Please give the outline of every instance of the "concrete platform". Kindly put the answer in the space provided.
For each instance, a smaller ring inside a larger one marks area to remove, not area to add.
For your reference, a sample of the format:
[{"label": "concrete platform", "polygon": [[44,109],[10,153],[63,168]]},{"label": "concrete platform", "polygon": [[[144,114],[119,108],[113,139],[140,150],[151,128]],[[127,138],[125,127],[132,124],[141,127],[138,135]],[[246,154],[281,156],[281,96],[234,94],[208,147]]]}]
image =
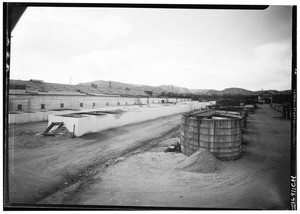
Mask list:
[{"label": "concrete platform", "polygon": [[202,108],[206,108],[209,102],[192,102],[189,104],[181,104],[164,106],[152,107],[147,107],[122,109],[103,111],[105,110],[96,111],[78,112],[69,114],[57,115],[49,115],[48,122],[48,126],[53,122],[63,122],[66,128],[77,137],[86,134],[86,133],[97,132],[108,129],[149,120],[171,115],[188,112],[192,110],[198,110]]},{"label": "concrete platform", "polygon": [[[109,110],[122,109],[126,108],[127,109],[138,108],[146,106],[147,105],[140,105],[142,106],[136,105],[133,105],[129,106],[125,106],[127,107],[121,106],[117,106],[101,107],[89,109],[88,108],[68,110],[47,110],[40,111],[26,112],[19,112],[9,113],[8,116],[8,120],[9,124],[19,124],[32,123],[37,122],[48,121],[48,116],[51,115],[61,115],[73,113],[78,112],[87,112],[91,111],[102,110],[106,111]],[[151,104],[151,106],[162,106],[162,104]]]}]

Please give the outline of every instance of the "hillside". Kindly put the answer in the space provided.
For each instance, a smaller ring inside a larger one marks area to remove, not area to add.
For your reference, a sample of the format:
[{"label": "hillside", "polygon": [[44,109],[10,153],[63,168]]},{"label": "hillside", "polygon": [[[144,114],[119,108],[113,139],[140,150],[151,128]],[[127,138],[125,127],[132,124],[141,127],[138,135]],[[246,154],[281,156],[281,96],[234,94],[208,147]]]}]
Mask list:
[{"label": "hillside", "polygon": [[160,89],[170,92],[181,94],[188,94],[193,93],[190,89],[176,86],[168,85],[162,85],[157,87],[161,88]]},{"label": "hillside", "polygon": [[251,91],[245,89],[239,88],[227,88],[221,91],[222,95],[231,95],[235,94],[247,96],[252,95],[253,95],[255,94]]},{"label": "hillside", "polygon": [[[168,93],[172,92],[178,94],[190,94],[210,96],[216,95],[220,96],[225,95],[230,95],[255,96],[259,95],[262,91],[251,91],[246,89],[233,87],[231,88],[227,88],[223,90],[205,89],[188,89],[188,88],[169,85],[153,86],[145,85],[141,85],[126,83],[111,81],[98,80],[96,81],[89,82],[83,83],[80,84],[83,85],[89,85],[94,84],[98,86],[96,87],[103,88],[108,88],[111,86],[112,88],[132,90],[153,91],[154,94]],[[268,92],[272,94],[272,95],[283,94],[287,94],[291,91],[289,90],[282,91],[272,90],[264,90],[264,92]]]},{"label": "hillside", "polygon": [[216,90],[212,89],[193,89],[191,90],[193,94],[204,95],[221,95],[221,91]]}]

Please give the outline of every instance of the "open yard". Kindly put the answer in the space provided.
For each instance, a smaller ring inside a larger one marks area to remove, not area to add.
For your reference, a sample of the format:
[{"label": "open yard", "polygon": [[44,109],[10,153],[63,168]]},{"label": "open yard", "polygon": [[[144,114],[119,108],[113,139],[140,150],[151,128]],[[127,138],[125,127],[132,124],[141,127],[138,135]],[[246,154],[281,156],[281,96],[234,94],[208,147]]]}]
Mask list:
[{"label": "open yard", "polygon": [[57,204],[140,206],[222,208],[259,209],[289,209],[289,203],[290,121],[280,118],[280,114],[266,105],[260,105],[254,114],[249,114],[247,128],[243,136],[243,151],[240,159],[233,161],[224,161],[225,167],[220,173],[198,173],[181,171],[176,167],[188,157],[180,153],[165,153],[164,149],[169,145],[178,141],[180,137],[180,131],[181,115],[170,116],[100,132],[86,135],[79,138],[69,138],[68,134],[51,137],[45,137],[40,134],[46,127],[47,123],[40,123],[10,126],[9,149],[9,197],[11,202],[24,203]]}]

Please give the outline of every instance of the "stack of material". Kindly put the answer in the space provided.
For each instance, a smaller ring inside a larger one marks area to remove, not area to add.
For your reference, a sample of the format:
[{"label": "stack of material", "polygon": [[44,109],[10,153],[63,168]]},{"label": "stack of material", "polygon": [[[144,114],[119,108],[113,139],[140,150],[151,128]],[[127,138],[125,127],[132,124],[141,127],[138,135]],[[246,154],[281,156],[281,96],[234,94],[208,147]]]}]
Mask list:
[{"label": "stack of material", "polygon": [[192,172],[209,173],[213,173],[218,172],[225,168],[225,166],[221,161],[217,159],[207,150],[203,149],[199,149],[199,150],[189,157],[184,161],[183,161],[177,169],[180,169],[184,171]]}]

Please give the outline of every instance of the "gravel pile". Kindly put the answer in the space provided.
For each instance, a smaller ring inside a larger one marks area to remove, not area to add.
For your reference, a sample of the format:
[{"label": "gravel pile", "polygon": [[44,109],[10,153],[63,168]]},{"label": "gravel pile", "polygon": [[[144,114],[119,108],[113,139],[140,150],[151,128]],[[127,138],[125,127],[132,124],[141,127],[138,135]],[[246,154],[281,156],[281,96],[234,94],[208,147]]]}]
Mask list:
[{"label": "gravel pile", "polygon": [[207,150],[203,149],[199,149],[198,151],[193,154],[181,163],[177,168],[178,169],[185,171],[191,172],[208,173],[215,173],[221,171],[225,166],[221,161],[216,158]]}]

